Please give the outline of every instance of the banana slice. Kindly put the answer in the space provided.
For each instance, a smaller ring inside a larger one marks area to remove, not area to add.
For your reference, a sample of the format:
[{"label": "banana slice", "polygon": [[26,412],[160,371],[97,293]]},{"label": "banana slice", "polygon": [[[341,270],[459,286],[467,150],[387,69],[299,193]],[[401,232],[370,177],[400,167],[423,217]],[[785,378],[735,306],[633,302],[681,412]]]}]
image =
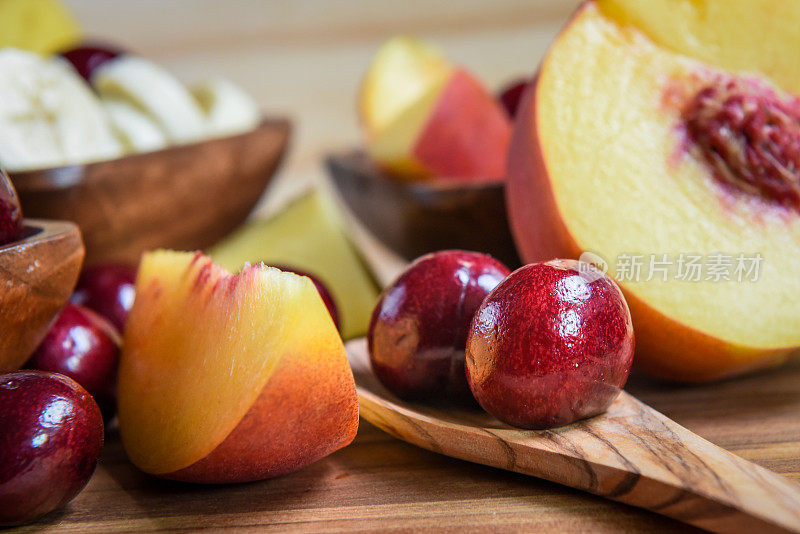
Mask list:
[{"label": "banana slice", "polygon": [[127,102],[114,99],[105,99],[102,103],[110,119],[115,132],[125,148],[127,152],[144,152],[157,150],[165,147],[168,143],[167,137],[154,121]]},{"label": "banana slice", "polygon": [[16,171],[113,158],[121,154],[122,149],[113,134],[107,115],[92,91],[66,61],[53,58],[45,58],[29,52],[9,48],[0,50],[0,74],[4,82],[0,86],[0,165],[11,171]]},{"label": "banana slice", "polygon": [[219,136],[244,132],[254,129],[260,121],[260,111],[258,105],[254,99],[237,85],[224,78],[214,78],[205,81],[191,88],[192,93],[206,115],[210,135]]},{"label": "banana slice", "polygon": [[136,56],[124,55],[104,63],[95,73],[92,78],[92,83],[97,91],[104,99],[124,101],[137,108],[155,122],[165,133],[169,142],[184,143],[199,140],[207,135],[207,124],[203,113],[189,91],[170,73],[154,63]]}]

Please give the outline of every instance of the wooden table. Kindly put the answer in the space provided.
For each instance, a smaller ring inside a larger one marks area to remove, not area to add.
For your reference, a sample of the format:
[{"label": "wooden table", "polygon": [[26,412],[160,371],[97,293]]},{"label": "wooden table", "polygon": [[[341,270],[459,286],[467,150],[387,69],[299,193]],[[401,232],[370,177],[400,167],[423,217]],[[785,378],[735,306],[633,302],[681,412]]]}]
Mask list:
[{"label": "wooden table", "polygon": [[[198,486],[157,480],[137,471],[126,459],[116,433],[110,434],[98,470],[85,490],[65,510],[20,531],[53,530],[84,532],[217,529],[224,528],[310,532],[415,530],[436,527],[445,531],[608,532],[671,532],[684,526],[663,517],[526,476],[443,457],[397,440],[363,421],[354,444],[296,473],[272,480],[232,486]],[[665,386],[637,376],[630,380],[628,391],[700,435],[752,461],[800,482],[800,363],[781,370],[710,386],[678,388]]]},{"label": "wooden table", "polygon": [[[292,151],[283,171],[259,210],[269,212],[324,175],[320,158],[329,151],[356,145],[359,139],[354,100],[359,79],[378,43],[399,31],[412,32],[435,41],[456,60],[476,72],[493,88],[520,74],[530,74],[577,0],[428,2],[421,0],[405,2],[281,2],[196,0],[192,2],[67,0],[91,36],[106,37],[157,60],[188,82],[218,73],[237,81],[258,98],[266,111],[290,115],[297,125]],[[297,473],[267,481],[227,487],[194,486],[155,480],[135,470],[127,461],[116,434],[110,432],[99,469],[87,487],[67,509],[20,531],[51,530],[83,532],[216,529],[226,527],[255,530],[325,531],[442,529],[446,531],[663,532],[683,527],[669,519],[528,477],[440,456],[397,441],[364,421],[354,444]],[[641,377],[633,377],[627,390],[694,432],[757,463],[800,482],[800,364],[777,371],[704,387],[679,388],[657,384]]]}]

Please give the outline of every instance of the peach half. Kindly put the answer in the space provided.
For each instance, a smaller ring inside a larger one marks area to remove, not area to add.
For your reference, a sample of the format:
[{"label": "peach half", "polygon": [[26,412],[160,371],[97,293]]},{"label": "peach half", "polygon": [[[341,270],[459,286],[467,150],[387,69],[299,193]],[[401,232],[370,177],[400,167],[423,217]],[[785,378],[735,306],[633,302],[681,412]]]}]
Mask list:
[{"label": "peach half", "polygon": [[521,106],[510,151],[507,201],[511,225],[521,257],[529,262],[594,253],[604,259],[624,291],[630,307],[637,340],[636,366],[661,378],[687,382],[709,381],[782,362],[800,343],[800,102],[800,62],[777,50],[796,50],[786,43],[800,44],[796,23],[800,18],[800,4],[780,0],[767,3],[744,0],[603,0],[583,4],[553,44]]},{"label": "peach half", "polygon": [[228,483],[263,479],[297,470],[352,442],[358,427],[358,409],[354,381],[340,337],[310,278],[259,265],[247,267],[234,276],[201,254],[157,250],[143,256],[137,277],[135,301],[125,329],[118,384],[119,428],[126,453],[138,469],[158,477],[201,483]]}]

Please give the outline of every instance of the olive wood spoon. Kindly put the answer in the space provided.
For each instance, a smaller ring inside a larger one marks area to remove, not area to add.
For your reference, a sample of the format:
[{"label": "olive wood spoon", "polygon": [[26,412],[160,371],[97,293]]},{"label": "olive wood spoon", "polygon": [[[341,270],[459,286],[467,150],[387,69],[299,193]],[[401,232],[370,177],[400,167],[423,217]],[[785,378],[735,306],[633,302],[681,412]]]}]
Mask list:
[{"label": "olive wood spoon", "polygon": [[658,513],[701,528],[716,532],[800,532],[800,486],[779,475],[743,459],[699,437],[623,391],[605,414],[551,430],[531,431],[512,428],[483,412],[431,407],[402,401],[386,390],[372,373],[365,339],[347,342],[346,348],[356,381],[361,417],[397,438],[441,454],[534,476]]}]

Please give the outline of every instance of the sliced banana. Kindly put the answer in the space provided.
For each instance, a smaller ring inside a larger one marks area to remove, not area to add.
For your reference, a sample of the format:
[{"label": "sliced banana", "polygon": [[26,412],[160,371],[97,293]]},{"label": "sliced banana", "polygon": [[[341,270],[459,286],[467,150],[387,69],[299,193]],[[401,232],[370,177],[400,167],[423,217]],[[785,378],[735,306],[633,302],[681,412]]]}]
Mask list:
[{"label": "sliced banana", "polygon": [[157,150],[165,147],[168,143],[167,137],[153,120],[130,104],[124,101],[113,99],[105,99],[102,103],[110,119],[115,132],[125,148],[127,152],[144,152]]},{"label": "sliced banana", "polygon": [[189,91],[169,72],[152,62],[133,55],[124,55],[104,63],[95,73],[92,78],[92,84],[103,99],[123,101],[137,108],[155,122],[164,132],[168,140],[175,143],[186,143],[201,139],[207,135],[207,124],[202,110]]},{"label": "sliced banana", "polygon": [[212,78],[192,87],[191,91],[201,108],[205,113],[209,129],[209,135],[219,136],[240,133],[254,129],[260,121],[260,113],[259,106],[253,98],[238,86],[224,78]]},{"label": "sliced banana", "polygon": [[54,58],[45,58],[29,52],[9,48],[0,50],[0,75],[4,81],[0,85],[0,165],[11,171],[16,171],[86,162],[117,157],[122,153],[122,147],[114,136],[108,117],[93,92],[66,61]]}]

